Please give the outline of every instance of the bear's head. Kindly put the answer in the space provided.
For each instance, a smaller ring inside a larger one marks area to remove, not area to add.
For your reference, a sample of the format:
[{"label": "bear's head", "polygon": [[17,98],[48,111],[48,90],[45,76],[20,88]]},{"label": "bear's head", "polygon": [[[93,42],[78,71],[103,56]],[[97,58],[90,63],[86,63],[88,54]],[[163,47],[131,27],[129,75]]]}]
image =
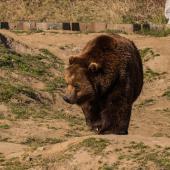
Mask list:
[{"label": "bear's head", "polygon": [[90,70],[84,67],[80,67],[80,65],[76,64],[72,64],[74,65],[69,65],[69,66],[65,71],[65,79],[67,86],[65,94],[63,98],[65,101],[71,104],[76,104],[80,105],[87,101],[93,100],[96,96],[95,95],[95,89],[92,80],[90,80],[91,78],[90,74],[94,74]]}]

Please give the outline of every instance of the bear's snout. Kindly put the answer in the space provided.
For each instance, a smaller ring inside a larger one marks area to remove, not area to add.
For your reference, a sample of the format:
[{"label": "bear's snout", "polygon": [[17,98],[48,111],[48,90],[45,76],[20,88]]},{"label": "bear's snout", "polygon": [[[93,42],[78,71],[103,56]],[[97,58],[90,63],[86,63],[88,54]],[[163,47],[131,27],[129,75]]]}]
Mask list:
[{"label": "bear's snout", "polygon": [[70,101],[68,97],[67,96],[63,96],[63,100],[68,103],[70,103]]},{"label": "bear's snout", "polygon": [[72,96],[67,97],[69,96],[63,96],[63,100],[68,103],[71,104],[76,104],[76,100],[73,98],[72,97]]}]

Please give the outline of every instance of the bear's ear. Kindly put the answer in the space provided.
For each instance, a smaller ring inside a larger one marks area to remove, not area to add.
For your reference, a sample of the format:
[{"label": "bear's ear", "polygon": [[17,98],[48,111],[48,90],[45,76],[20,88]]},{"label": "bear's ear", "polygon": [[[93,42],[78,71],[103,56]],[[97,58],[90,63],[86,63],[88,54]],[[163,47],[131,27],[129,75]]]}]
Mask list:
[{"label": "bear's ear", "polygon": [[69,59],[69,64],[71,65],[75,63],[77,56],[70,56]]},{"label": "bear's ear", "polygon": [[94,73],[99,71],[101,69],[101,65],[97,63],[93,62],[91,62],[88,67],[88,69],[89,71]]}]

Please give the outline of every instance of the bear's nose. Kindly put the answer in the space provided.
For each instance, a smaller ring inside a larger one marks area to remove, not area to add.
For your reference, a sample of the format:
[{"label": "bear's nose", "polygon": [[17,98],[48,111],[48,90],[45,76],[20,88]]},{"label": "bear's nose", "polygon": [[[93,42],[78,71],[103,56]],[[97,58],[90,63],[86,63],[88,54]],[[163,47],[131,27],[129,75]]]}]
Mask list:
[{"label": "bear's nose", "polygon": [[65,102],[70,103],[70,101],[67,96],[63,96],[64,101],[67,101]]}]

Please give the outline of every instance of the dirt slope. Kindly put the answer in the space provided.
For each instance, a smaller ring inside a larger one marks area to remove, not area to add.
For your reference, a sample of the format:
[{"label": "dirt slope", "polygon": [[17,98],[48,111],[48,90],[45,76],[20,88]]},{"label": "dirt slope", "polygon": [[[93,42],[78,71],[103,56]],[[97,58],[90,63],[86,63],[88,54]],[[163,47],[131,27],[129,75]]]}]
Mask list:
[{"label": "dirt slope", "polygon": [[98,136],[88,130],[85,124],[81,110],[76,106],[69,105],[63,102],[62,98],[63,89],[65,85],[62,78],[64,66],[68,61],[68,57],[72,54],[79,52],[87,41],[99,34],[72,34],[52,33],[48,32],[32,34],[16,34],[2,30],[0,32],[9,36],[15,39],[20,43],[25,44],[33,49],[41,49],[41,55],[32,55],[30,54],[20,55],[10,52],[2,46],[0,48],[0,76],[1,80],[0,85],[0,169],[35,169],[78,170],[90,169],[95,170],[100,169],[104,170],[117,169],[148,169],[159,170],[161,169],[170,170],[170,69],[170,50],[169,46],[170,42],[170,37],[157,38],[134,35],[123,35],[133,40],[141,51],[143,58],[145,73],[145,84],[141,95],[138,100],[134,105],[129,134],[128,136],[120,136],[110,135]]}]

